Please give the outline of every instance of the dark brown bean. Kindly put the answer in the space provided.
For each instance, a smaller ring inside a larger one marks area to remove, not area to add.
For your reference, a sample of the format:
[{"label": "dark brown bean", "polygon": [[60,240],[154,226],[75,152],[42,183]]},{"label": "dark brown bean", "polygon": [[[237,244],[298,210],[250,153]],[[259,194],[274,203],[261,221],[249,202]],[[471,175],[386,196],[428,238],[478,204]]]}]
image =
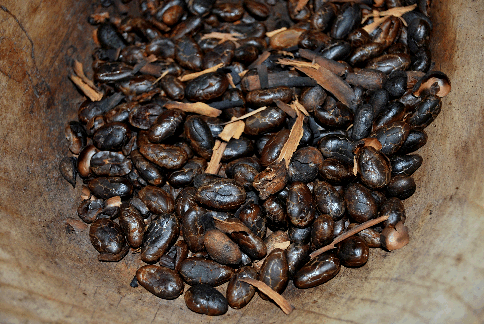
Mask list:
[{"label": "dark brown bean", "polygon": [[286,213],[286,207],[282,200],[281,200],[275,196],[270,196],[263,204],[264,209],[267,217],[275,227],[284,228],[288,225],[288,217]]},{"label": "dark brown bean", "polygon": [[286,253],[288,265],[288,272],[290,277],[293,277],[298,270],[306,263],[309,261],[310,248],[309,245],[305,244],[292,243],[286,250]]},{"label": "dark brown bean", "polygon": [[77,210],[77,213],[79,217],[80,218],[86,223],[91,223],[95,221],[96,220],[98,215],[103,211],[104,207],[104,202],[102,199],[98,199],[90,200],[92,199],[87,199],[82,201]]},{"label": "dark brown bean", "polygon": [[319,167],[319,175],[332,184],[344,184],[352,180],[356,176],[354,176],[352,168],[348,165],[342,162],[338,159],[333,158],[325,159]]},{"label": "dark brown bean", "polygon": [[372,147],[368,146],[360,148],[357,155],[357,163],[358,171],[361,180],[364,185],[371,189],[380,189],[386,186],[390,182],[391,176],[391,167],[390,162],[386,156]]},{"label": "dark brown bean", "polygon": [[293,96],[293,92],[291,88],[287,87],[275,87],[277,88],[264,89],[260,90],[256,90],[248,92],[246,96],[247,103],[255,107],[268,106],[274,104],[276,100],[279,100],[286,103],[290,101]]},{"label": "dark brown bean", "polygon": [[173,270],[167,268],[154,265],[147,265],[138,269],[136,273],[136,278],[140,285],[156,296],[167,300],[175,299],[183,293],[184,285],[182,278]]},{"label": "dark brown bean", "polygon": [[304,289],[315,287],[324,283],[335,277],[339,273],[340,269],[340,261],[334,254],[330,253],[323,253],[315,258],[307,264],[297,271],[294,277],[294,284],[297,288]]},{"label": "dark brown bean", "polygon": [[185,296],[185,302],[188,308],[194,312],[211,316],[215,316],[222,315],[226,313],[228,309],[228,303],[226,298],[218,291],[214,288],[208,285],[202,284],[197,284],[186,291]]},{"label": "dark brown bean", "polygon": [[241,263],[242,259],[242,254],[237,244],[232,241],[229,237],[220,231],[216,229],[210,229],[205,233],[204,240],[204,244],[207,251],[212,259],[222,264],[233,265],[237,265]]},{"label": "dark brown bean", "polygon": [[243,133],[250,135],[258,135],[274,131],[281,127],[285,121],[286,115],[282,110],[276,107],[270,107],[266,109],[251,116],[246,119],[246,125]]},{"label": "dark brown bean", "polygon": [[92,156],[90,164],[91,169],[96,175],[107,176],[123,176],[127,174],[131,171],[132,167],[131,161],[127,159],[124,155],[119,153],[107,151],[100,151]]},{"label": "dark brown bean", "polygon": [[187,162],[182,169],[172,172],[169,177],[168,180],[169,183],[176,188],[179,188],[191,185],[197,175],[202,174],[207,165],[207,161],[201,158],[195,157]]},{"label": "dark brown bean", "polygon": [[216,3],[213,7],[212,12],[216,15],[222,20],[228,22],[234,22],[242,18],[244,11],[242,4],[238,3]]},{"label": "dark brown bean", "polygon": [[415,112],[414,112],[406,118],[406,122],[411,126],[416,129],[422,129],[426,127],[433,122],[440,112],[442,104],[441,98],[433,95],[429,95],[417,106]]},{"label": "dark brown bean", "polygon": [[265,235],[266,231],[266,219],[261,208],[258,204],[254,203],[247,203],[241,207],[238,211],[238,217],[251,231],[253,233],[262,239]]},{"label": "dark brown bean", "polygon": [[403,202],[399,199],[395,197],[391,197],[382,204],[380,211],[380,216],[388,216],[389,218],[384,222],[382,224],[383,227],[394,226],[399,222],[405,223],[406,218],[405,209]]},{"label": "dark brown bean", "polygon": [[186,36],[176,40],[175,46],[175,58],[178,64],[182,67],[190,70],[199,71],[202,69],[202,65],[203,55],[202,51],[196,42],[190,36]]},{"label": "dark brown bean", "polygon": [[366,62],[368,60],[377,57],[381,55],[385,49],[385,45],[380,43],[374,42],[370,42],[372,43],[367,43],[362,45],[355,49],[353,53],[348,60],[351,65],[355,65]]},{"label": "dark brown bean", "polygon": [[409,67],[411,63],[411,59],[409,55],[404,53],[400,53],[398,54],[386,54],[368,61],[370,62],[366,66],[366,68],[380,71],[386,74],[389,74],[394,71],[399,70],[405,70]]},{"label": "dark brown bean", "polygon": [[424,130],[411,130],[407,138],[400,148],[397,153],[400,154],[406,154],[411,153],[416,151],[427,143],[428,136]]},{"label": "dark brown bean", "polygon": [[350,43],[352,48],[357,48],[361,46],[370,42],[371,42],[371,38],[367,31],[366,30],[362,28],[358,28],[353,31],[349,34],[347,39]]},{"label": "dark brown bean", "polygon": [[234,167],[234,173],[233,177],[237,184],[243,186],[245,190],[252,190],[253,188],[253,183],[255,179],[255,178],[259,172],[254,168],[251,166],[247,164],[240,164]]},{"label": "dark brown bean", "polygon": [[320,165],[323,163],[323,157],[320,151],[313,147],[304,147],[297,150],[293,155],[290,163],[288,169],[288,174],[291,182],[301,182],[308,183],[314,181],[318,175]]},{"label": "dark brown bean", "polygon": [[317,216],[312,226],[311,239],[311,250],[316,250],[326,245],[330,244],[333,240],[334,226],[334,222],[333,217],[327,214],[323,214]]},{"label": "dark brown bean", "polygon": [[259,55],[259,51],[257,47],[253,45],[249,44],[244,44],[246,45],[240,46],[234,51],[234,60],[245,64],[250,64],[256,60]]},{"label": "dark brown bean", "polygon": [[374,132],[383,127],[395,122],[402,120],[404,116],[405,112],[405,106],[401,103],[397,101],[392,101],[385,109],[375,120],[373,124],[373,130]]},{"label": "dark brown bean", "polygon": [[255,294],[256,290],[253,286],[247,283],[240,281],[240,279],[248,278],[251,279],[257,279],[258,274],[256,270],[252,267],[247,266],[242,268],[231,278],[227,287],[226,296],[229,306],[235,309],[240,309],[246,306],[251,300]]},{"label": "dark brown bean", "polygon": [[188,157],[186,153],[182,148],[175,146],[171,145],[159,144],[144,144],[146,145],[141,145],[139,151],[145,158],[159,166],[163,168],[170,169],[178,169],[182,167],[187,161]]},{"label": "dark brown bean", "polygon": [[309,227],[301,228],[295,227],[291,227],[288,232],[289,238],[292,243],[305,244],[309,243],[311,238],[311,226],[307,226]]},{"label": "dark brown bean", "polygon": [[134,73],[132,68],[124,63],[120,62],[101,62],[93,67],[94,73],[94,80],[98,82],[107,83],[111,83],[123,81],[132,78]]},{"label": "dark brown bean", "polygon": [[117,196],[124,197],[130,196],[133,192],[133,188],[131,184],[127,179],[120,177],[99,177],[91,180],[88,185],[93,195],[99,198],[106,199]]},{"label": "dark brown bean", "polygon": [[191,146],[195,151],[198,154],[205,159],[209,160],[213,152],[213,147],[215,142],[209,127],[207,123],[199,116],[190,116],[186,121],[184,125],[185,135],[190,142]]},{"label": "dark brown bean", "polygon": [[[106,120],[105,120],[104,116],[96,116],[92,118],[91,118],[87,124],[86,127],[86,131],[88,135],[88,136],[92,136],[97,130],[106,124]],[[119,122],[123,122],[125,121],[121,121]]]},{"label": "dark brown bean", "polygon": [[214,261],[198,257],[192,257],[184,260],[181,264],[180,273],[183,278],[188,285],[206,284],[213,286],[218,286],[230,280],[234,273],[233,269],[228,266],[220,264]]},{"label": "dark brown bean", "polygon": [[277,133],[265,144],[264,148],[261,153],[261,157],[260,161],[263,167],[266,167],[275,162],[279,156],[286,142],[289,137],[290,130],[284,129]]},{"label": "dark brown bean", "polygon": [[225,74],[218,72],[211,72],[198,77],[188,82],[186,86],[185,92],[185,96],[188,100],[193,101],[208,101],[216,98],[221,96],[229,86],[228,80]]},{"label": "dark brown bean", "polygon": [[326,92],[322,87],[318,85],[318,86],[308,88],[301,94],[300,103],[305,107],[308,112],[312,112],[318,108],[318,107],[323,105],[327,97],[327,93]]},{"label": "dark brown bean", "polygon": [[368,261],[369,253],[369,248],[363,239],[358,236],[353,236],[346,239],[338,244],[338,248],[337,255],[340,260],[341,264],[346,267],[359,267],[363,265]]},{"label": "dark brown bean", "polygon": [[203,21],[201,17],[197,16],[193,16],[188,18],[184,21],[178,24],[173,30],[171,36],[171,38],[175,40],[180,38],[186,35],[190,35],[194,34],[200,30],[203,24]]},{"label": "dark brown bean", "polygon": [[418,52],[421,48],[428,48],[430,40],[431,26],[426,20],[422,19],[413,19],[408,26],[407,36],[408,46],[411,52],[414,53]]},{"label": "dark brown bean", "polygon": [[197,200],[204,205],[219,210],[231,210],[236,209],[244,203],[246,198],[246,193],[243,187],[235,183],[235,181],[230,179],[219,179],[200,186],[197,191]]},{"label": "dark brown bean", "polygon": [[167,252],[177,239],[179,234],[179,223],[177,217],[173,214],[166,214],[159,216],[151,222],[144,235],[143,244],[141,252],[141,260],[148,263],[155,262],[166,252]]},{"label": "dark brown bean", "polygon": [[146,130],[150,128],[154,124],[158,117],[164,110],[160,105],[154,103],[150,103],[145,105],[135,107],[129,114],[129,123],[133,126],[140,129]]},{"label": "dark brown bean", "polygon": [[89,235],[91,242],[94,247],[100,254],[98,258],[101,261],[113,261],[115,262],[121,260],[128,252],[130,248],[126,245],[126,241],[120,227],[110,219],[98,219],[90,226]]},{"label": "dark brown bean", "polygon": [[177,215],[181,218],[182,218],[187,211],[191,208],[195,206],[197,206],[196,199],[196,189],[192,187],[185,187],[178,195],[176,199],[175,206],[175,210]]},{"label": "dark brown bean", "polygon": [[286,203],[286,208],[287,215],[290,221],[293,225],[301,228],[306,227],[312,223],[315,217],[315,212],[312,206],[312,197],[311,192],[307,186],[307,185],[301,182],[295,182],[288,187],[289,192],[288,197]]},{"label": "dark brown bean", "polygon": [[185,86],[183,82],[182,82],[176,77],[172,75],[167,75],[160,80],[160,85],[166,94],[172,99],[177,100],[181,100],[184,98],[185,92]]},{"label": "dark brown bean", "polygon": [[401,122],[395,122],[388,125],[382,127],[370,136],[376,138],[382,145],[381,153],[389,156],[395,153],[403,144],[407,138],[410,132],[410,128],[409,124],[399,121]]},{"label": "dark brown bean", "polygon": [[416,189],[416,184],[413,178],[409,176],[401,175],[395,175],[391,180],[386,189],[387,197],[396,197],[400,199],[404,200],[410,197],[415,193]]},{"label": "dark brown bean", "polygon": [[315,185],[313,190],[314,202],[317,206],[319,210],[322,214],[328,214],[336,221],[342,218],[346,210],[345,205],[345,198],[330,184],[326,182],[322,181],[317,181]]},{"label": "dark brown bean", "polygon": [[[276,248],[277,249],[272,250],[268,256],[264,260],[264,262],[260,270],[259,280],[266,284],[272,289],[278,293],[282,293],[285,289],[287,285],[289,277],[288,268],[287,258],[284,250]],[[264,293],[259,292],[260,297],[267,300],[268,298]]]},{"label": "dark brown bean", "polygon": [[160,37],[152,40],[151,42],[146,45],[145,51],[147,55],[155,55],[160,58],[164,59],[171,58],[175,58],[175,43],[171,39],[167,38]]},{"label": "dark brown bean", "polygon": [[254,146],[252,141],[246,137],[240,137],[239,139],[231,138],[227,145],[222,156],[222,162],[227,162],[236,159],[253,155],[254,151]]},{"label": "dark brown bean", "polygon": [[105,123],[103,123],[99,120],[98,116],[93,119],[89,120],[87,127],[89,127],[88,131],[88,135],[92,136],[95,132],[98,129],[106,123],[121,122],[128,122],[129,115],[133,109],[139,105],[139,104],[135,102],[129,103],[124,103],[117,106],[105,113],[103,117],[104,117]]},{"label": "dark brown bean", "polygon": [[103,23],[97,30],[97,38],[100,44],[105,48],[112,48],[116,49],[123,48],[127,45],[125,45],[121,36],[114,25],[110,23]]},{"label": "dark brown bean", "polygon": [[155,87],[154,83],[156,79],[154,76],[148,75],[142,75],[138,76],[134,76],[128,80],[121,81],[116,84],[121,92],[127,96],[139,95],[145,93],[152,91]]},{"label": "dark brown bean", "polygon": [[145,225],[142,217],[136,209],[131,206],[121,208],[121,213],[119,220],[120,227],[122,228],[127,238],[128,243],[132,248],[136,248],[140,247],[143,241],[143,237],[145,230]]},{"label": "dark brown bean", "polygon": [[225,66],[229,66],[232,61],[234,57],[234,53],[236,46],[234,42],[230,41],[226,41],[216,46],[210,51],[206,53],[203,59],[202,65],[203,69],[211,68],[221,63]]},{"label": "dark brown bean", "polygon": [[131,135],[131,132],[125,123],[112,123],[111,124],[107,124],[98,129],[93,136],[93,143],[98,149],[103,150],[117,151],[121,150],[124,145],[128,142]]},{"label": "dark brown bean", "polygon": [[351,46],[348,42],[344,41],[340,40],[342,41],[335,41],[330,44],[321,52],[321,55],[324,59],[338,61],[346,59],[350,54],[351,52]]},{"label": "dark brown bean", "polygon": [[353,163],[355,144],[346,137],[342,135],[338,135],[337,134],[324,136],[320,141],[318,147],[321,152],[325,158],[335,158],[347,164],[352,165]]},{"label": "dark brown bean", "polygon": [[307,30],[301,34],[299,38],[298,45],[301,48],[309,49],[314,50],[331,44],[331,38],[327,35],[319,31],[313,30]]},{"label": "dark brown bean", "polygon": [[[372,228],[368,228],[361,231],[357,234],[361,239],[363,239],[369,248],[380,248],[381,246],[380,232]],[[349,230],[359,225],[357,224],[353,223],[348,227],[348,231]]]},{"label": "dark brown bean", "polygon": [[258,19],[264,20],[268,18],[269,17],[270,11],[269,7],[262,3],[254,0],[244,0],[244,5],[249,14],[253,16]]},{"label": "dark brown bean", "polygon": [[165,179],[162,170],[156,165],[150,162],[146,159],[143,156],[138,150],[131,152],[130,157],[132,161],[140,176],[150,184],[156,186],[163,184]]},{"label": "dark brown bean", "polygon": [[196,205],[194,205],[187,210],[182,216],[182,231],[184,239],[187,244],[189,249],[193,252],[198,252],[204,250],[204,237],[206,229],[206,223],[205,210]]},{"label": "dark brown bean", "polygon": [[225,233],[239,246],[241,251],[248,255],[251,259],[261,259],[266,256],[267,252],[266,246],[264,242],[260,237],[255,235],[242,221],[237,218],[228,218],[221,222],[216,223],[216,227]]},{"label": "dark brown bean", "polygon": [[268,166],[265,170],[259,173],[255,178],[253,183],[253,187],[258,191],[261,199],[267,199],[271,195],[276,193],[282,190],[286,185],[289,179],[285,162],[284,160]]},{"label": "dark brown bean", "polygon": [[357,183],[354,183],[349,185],[345,192],[345,199],[348,213],[352,220],[358,223],[362,223],[374,218],[377,215],[378,211],[377,205],[375,200],[368,189],[362,185]]},{"label": "dark brown bean", "polygon": [[341,8],[335,22],[332,27],[330,35],[336,39],[343,39],[351,33],[354,29],[358,28],[361,21],[361,10],[358,4],[354,3],[347,3]]},{"label": "dark brown bean", "polygon": [[419,154],[415,154],[413,155],[396,155],[392,156],[391,160],[392,170],[392,175],[403,175],[410,176],[422,165],[423,159]]},{"label": "dark brown bean", "polygon": [[59,170],[61,174],[64,178],[67,182],[68,181],[74,188],[76,184],[77,170],[77,159],[74,157],[66,157],[61,160],[61,161],[59,165]]},{"label": "dark brown bean", "polygon": [[360,106],[357,110],[355,114],[354,121],[351,133],[351,138],[353,141],[357,141],[367,137],[370,135],[373,123],[375,117],[375,113],[371,104],[365,104]]},{"label": "dark brown bean", "polygon": [[69,143],[69,150],[74,154],[79,154],[82,149],[86,146],[87,142],[87,135],[86,131],[81,123],[75,121],[71,121],[68,126],[66,126],[65,130],[65,134],[66,138]]},{"label": "dark brown bean", "polygon": [[173,197],[162,189],[158,187],[152,186],[151,185],[143,188],[138,193],[139,197],[149,209],[152,212],[156,214],[163,214],[170,213],[174,211],[174,201]]}]

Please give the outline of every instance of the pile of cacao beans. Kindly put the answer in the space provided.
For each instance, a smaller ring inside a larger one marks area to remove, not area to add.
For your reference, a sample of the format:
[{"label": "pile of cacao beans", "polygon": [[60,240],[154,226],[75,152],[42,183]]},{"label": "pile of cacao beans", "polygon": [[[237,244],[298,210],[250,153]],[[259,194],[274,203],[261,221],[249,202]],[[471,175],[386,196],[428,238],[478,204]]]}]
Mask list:
[{"label": "pile of cacao beans", "polygon": [[[129,253],[136,253],[146,265],[137,270],[132,286],[140,285],[159,298],[174,299],[183,294],[188,308],[201,314],[218,315],[248,305],[258,289],[242,279],[256,279],[281,295],[291,280],[299,290],[320,285],[335,277],[342,267],[361,267],[367,262],[371,248],[398,249],[408,242],[404,201],[417,191],[412,174],[421,166],[423,158],[414,152],[427,143],[426,128],[441,111],[441,98],[450,91],[450,82],[443,72],[433,71],[429,46],[432,28],[430,0],[295,1],[255,0],[236,1],[212,0],[144,0],[136,1],[102,0],[88,21],[96,28],[92,60],[93,80],[91,88],[103,97],[98,101],[87,100],[78,108],[78,121],[71,121],[65,129],[71,155],[62,160],[59,171],[75,187],[78,174],[84,185],[77,216],[89,225],[89,236],[100,261],[119,261]],[[227,122],[241,119],[245,124],[242,135],[227,141],[216,172],[206,172]],[[302,131],[289,161],[277,159],[297,129],[297,118],[303,118]],[[340,241],[325,252],[313,254],[347,232],[384,215],[384,220]],[[318,78],[302,72],[304,65],[329,78]],[[213,288],[228,282],[225,294]],[[273,298],[268,294],[258,292],[263,299]]]}]

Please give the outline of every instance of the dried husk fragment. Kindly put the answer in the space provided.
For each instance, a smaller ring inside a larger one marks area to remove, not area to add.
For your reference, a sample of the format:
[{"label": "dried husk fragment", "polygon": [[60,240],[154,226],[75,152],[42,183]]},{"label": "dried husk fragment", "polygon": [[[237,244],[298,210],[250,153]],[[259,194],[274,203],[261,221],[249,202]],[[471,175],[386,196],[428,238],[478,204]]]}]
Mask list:
[{"label": "dried husk fragment", "polygon": [[257,288],[263,293],[265,294],[271,299],[282,309],[284,313],[288,315],[291,314],[294,309],[294,306],[293,306],[282,296],[273,290],[263,282],[253,279],[247,278],[243,278],[238,280],[248,283]]},{"label": "dried husk fragment", "polygon": [[173,101],[165,104],[165,108],[170,109],[179,109],[184,111],[187,112],[195,113],[211,117],[218,117],[222,112],[222,111],[214,108],[202,102],[189,103],[175,102]]},{"label": "dried husk fragment", "polygon": [[329,70],[321,66],[317,70],[312,68],[304,67],[297,67],[295,68],[307,75],[313,79],[321,86],[326,90],[330,92],[340,101],[347,106],[350,107],[354,106],[355,96],[353,89],[342,79],[338,76]]},{"label": "dried husk fragment", "polygon": [[185,82],[192,80],[202,75],[209,73],[215,72],[220,68],[224,66],[224,64],[222,63],[217,64],[217,65],[199,72],[198,72],[187,74],[179,78],[180,81]]},{"label": "dried husk fragment", "polygon": [[381,216],[381,217],[367,221],[344,233],[333,240],[333,242],[311,253],[309,257],[314,258],[323,253],[335,248],[337,243],[338,243],[352,236],[365,229],[380,223],[388,219],[390,217],[388,216]]}]

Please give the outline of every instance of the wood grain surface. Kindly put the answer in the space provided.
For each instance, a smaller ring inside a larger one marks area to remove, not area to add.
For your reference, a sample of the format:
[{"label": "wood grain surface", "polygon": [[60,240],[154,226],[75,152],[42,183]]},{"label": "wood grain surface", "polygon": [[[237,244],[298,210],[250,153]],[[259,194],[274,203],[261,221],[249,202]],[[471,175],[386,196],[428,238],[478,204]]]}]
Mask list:
[{"label": "wood grain surface", "polygon": [[128,285],[140,263],[131,254],[119,263],[99,263],[85,228],[76,228],[76,208],[80,201],[80,181],[74,190],[58,173],[58,162],[68,151],[63,132],[67,121],[75,118],[82,97],[67,77],[73,58],[89,67],[93,43],[90,37],[94,28],[86,23],[86,17],[94,1],[54,0],[4,0],[0,5],[0,323],[321,323],[482,323],[484,319],[484,191],[484,105],[482,73],[483,65],[484,1],[433,1],[434,31],[433,54],[438,68],[450,75],[453,87],[451,94],[445,98],[442,113],[428,129],[429,143],[419,152],[424,158],[423,166],[416,172],[417,193],[405,202],[411,236],[411,243],[402,250],[389,253],[372,248],[368,265],[359,269],[343,268],[339,276],[322,286],[307,290],[298,290],[291,284],[283,295],[297,308],[287,317],[274,305],[257,297],[245,308],[239,311],[230,309],[224,317],[210,318],[193,313],[186,308],[182,296],[174,301],[161,300],[141,288],[132,288]]}]

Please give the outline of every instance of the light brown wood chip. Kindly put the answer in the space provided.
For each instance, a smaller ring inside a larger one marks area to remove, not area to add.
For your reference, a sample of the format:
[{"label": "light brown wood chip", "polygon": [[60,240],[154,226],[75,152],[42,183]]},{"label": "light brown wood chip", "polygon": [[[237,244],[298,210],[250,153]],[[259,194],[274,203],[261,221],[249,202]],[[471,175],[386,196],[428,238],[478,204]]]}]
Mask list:
[{"label": "light brown wood chip", "polygon": [[303,127],[304,115],[297,109],[297,118],[290,132],[288,139],[284,145],[278,158],[276,161],[279,162],[285,160],[286,167],[288,167],[293,154],[296,150],[303,135]]},{"label": "light brown wood chip", "polygon": [[75,85],[92,101],[100,101],[103,97],[102,93],[101,93],[96,90],[92,88],[79,77],[75,75],[71,75],[70,78]]},{"label": "light brown wood chip", "polygon": [[221,124],[224,125],[228,125],[228,124],[236,122],[247,118],[258,113],[259,112],[264,110],[268,108],[265,106],[260,108],[259,108],[251,112],[239,117],[231,120],[231,121]]},{"label": "light brown wood chip", "polygon": [[321,248],[315,251],[310,254],[310,257],[313,258],[325,252],[335,248],[336,244],[354,235],[363,230],[382,222],[388,219],[390,217],[388,216],[381,216],[381,217],[365,222],[355,227],[349,231],[337,237],[332,243]]},{"label": "light brown wood chip", "polygon": [[212,107],[206,104],[201,102],[189,103],[175,102],[173,101],[166,104],[165,103],[165,108],[170,109],[178,109],[182,110],[186,112],[197,113],[201,115],[203,115],[211,117],[217,117],[223,112],[220,110]]},{"label": "light brown wood chip", "polygon": [[321,86],[325,89],[330,92],[339,100],[348,107],[352,106],[355,99],[355,95],[353,90],[345,81],[335,74],[322,66],[321,66],[316,70],[312,68],[304,67],[297,67],[295,68],[307,75],[313,79]]},{"label": "light brown wood chip", "polygon": [[216,140],[213,150],[212,156],[210,161],[205,172],[211,174],[218,174],[218,172],[221,166],[220,163],[222,157],[224,152],[227,145],[227,143],[219,140]]},{"label": "light brown wood chip", "polygon": [[298,13],[306,6],[309,1],[310,0],[299,0],[296,6],[295,11],[297,13]]},{"label": "light brown wood chip", "polygon": [[312,68],[317,70],[320,66],[319,64],[312,62],[302,61],[280,58],[277,63],[282,65],[286,65],[298,67],[305,67]]},{"label": "light brown wood chip", "polygon": [[268,32],[266,32],[266,36],[270,38],[271,37],[283,31],[287,30],[287,27],[282,27],[282,28]]},{"label": "light brown wood chip", "polygon": [[75,60],[73,66],[73,70],[75,74],[79,77],[88,85],[93,89],[97,91],[99,90],[89,78],[84,74],[82,62],[81,64],[79,61]]},{"label": "light brown wood chip", "polygon": [[291,314],[294,309],[294,305],[293,307],[283,296],[276,292],[264,283],[260,281],[254,279],[246,278],[241,278],[243,279],[239,279],[239,280],[247,283],[257,288],[263,293],[267,295],[270,298],[281,308],[284,313],[288,315]]},{"label": "light brown wood chip", "polygon": [[215,66],[204,70],[199,72],[191,73],[183,76],[178,79],[183,82],[184,82],[192,80],[202,75],[213,72],[217,71],[220,68],[224,66],[224,64],[222,63],[220,63]]},{"label": "light brown wood chip", "polygon": [[274,102],[276,103],[277,107],[284,111],[286,113],[292,118],[298,117],[297,116],[296,109],[295,109],[286,103],[285,103],[278,99],[277,98]]},{"label": "light brown wood chip", "polygon": [[245,124],[243,121],[239,120],[232,123],[226,125],[223,130],[219,135],[219,137],[223,140],[227,142],[232,138],[239,139],[243,132],[245,128]]},{"label": "light brown wood chip", "polygon": [[220,44],[226,41],[233,41],[237,44],[238,40],[243,37],[243,35],[235,32],[233,33],[212,32],[211,32],[211,33],[206,34],[201,37],[201,40],[213,38],[221,40],[219,41],[219,45]]}]

